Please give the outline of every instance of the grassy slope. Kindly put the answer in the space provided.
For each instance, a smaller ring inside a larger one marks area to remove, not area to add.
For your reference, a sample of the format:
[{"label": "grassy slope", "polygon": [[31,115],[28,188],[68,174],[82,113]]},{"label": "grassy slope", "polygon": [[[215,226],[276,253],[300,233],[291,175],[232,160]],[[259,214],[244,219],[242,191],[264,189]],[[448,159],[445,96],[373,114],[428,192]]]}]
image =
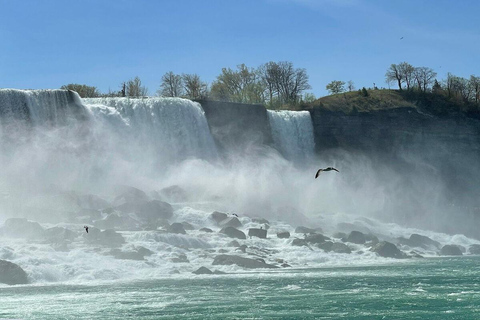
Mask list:
[{"label": "grassy slope", "polygon": [[415,104],[404,99],[404,98],[397,90],[368,90],[368,94],[367,98],[357,91],[342,93],[323,97],[310,104],[307,108],[321,107],[333,111],[340,111],[345,113],[349,113],[355,110],[359,112],[366,112],[384,109],[391,109],[401,107],[407,107],[416,108]]}]

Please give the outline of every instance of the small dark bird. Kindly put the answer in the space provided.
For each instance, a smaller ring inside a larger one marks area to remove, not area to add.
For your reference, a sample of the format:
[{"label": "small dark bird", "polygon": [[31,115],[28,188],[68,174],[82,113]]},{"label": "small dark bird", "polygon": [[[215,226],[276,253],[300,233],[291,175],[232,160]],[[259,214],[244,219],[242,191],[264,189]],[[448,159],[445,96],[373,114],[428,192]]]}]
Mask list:
[{"label": "small dark bird", "polygon": [[89,230],[88,226],[84,226],[84,228],[86,232],[87,234],[88,232],[88,228]]},{"label": "small dark bird", "polygon": [[400,40],[401,40],[405,37],[401,37]]},{"label": "small dark bird", "polygon": [[318,178],[318,177],[322,171],[331,171],[333,170],[338,172],[340,171],[332,167],[328,167],[324,169],[319,169],[316,174],[315,177],[315,179]]},{"label": "small dark bird", "polygon": [[232,213],[232,215],[233,215],[237,217],[239,216],[235,213]]}]

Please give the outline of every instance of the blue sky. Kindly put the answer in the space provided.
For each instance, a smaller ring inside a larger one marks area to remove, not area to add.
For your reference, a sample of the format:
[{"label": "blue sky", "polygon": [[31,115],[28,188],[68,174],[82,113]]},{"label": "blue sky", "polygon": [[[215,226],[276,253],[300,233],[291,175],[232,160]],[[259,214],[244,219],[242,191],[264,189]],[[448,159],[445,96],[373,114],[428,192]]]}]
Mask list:
[{"label": "blue sky", "polygon": [[357,88],[377,86],[388,87],[383,77],[390,64],[406,61],[413,65],[430,67],[438,73],[438,79],[445,79],[448,71],[463,78],[474,74],[480,77],[480,23],[478,19],[480,1],[473,0],[453,1],[438,0],[434,1],[410,0],[396,1],[380,0],[116,0],[41,0],[0,0],[0,88],[38,89],[57,88],[70,82],[95,86],[102,92],[119,89],[121,83],[138,75],[152,96],[158,88],[163,74],[169,71],[176,73],[197,73],[204,81],[211,83],[224,67],[234,68],[242,63],[254,68],[268,61],[290,61],[298,68],[306,68],[313,92],[318,97],[328,94],[324,87],[332,80],[352,80]]}]

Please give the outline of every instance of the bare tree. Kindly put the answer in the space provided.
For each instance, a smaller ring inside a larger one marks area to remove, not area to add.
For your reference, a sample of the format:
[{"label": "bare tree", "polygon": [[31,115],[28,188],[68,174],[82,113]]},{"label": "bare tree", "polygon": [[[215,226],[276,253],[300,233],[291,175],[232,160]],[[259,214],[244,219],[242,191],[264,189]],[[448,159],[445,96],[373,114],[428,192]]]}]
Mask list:
[{"label": "bare tree", "polygon": [[200,77],[196,74],[183,74],[182,76],[184,87],[186,93],[186,97],[190,99],[198,99],[203,98],[206,96],[207,90],[207,85],[205,82],[201,81]]},{"label": "bare tree", "polygon": [[354,83],[352,80],[349,80],[347,83],[347,87],[349,92],[351,92],[355,90]]},{"label": "bare tree", "polygon": [[474,99],[475,103],[478,103],[480,99],[480,77],[477,77],[473,75],[472,74],[469,80],[469,85],[471,88],[472,92],[474,95]]},{"label": "bare tree", "polygon": [[171,70],[162,76],[162,80],[159,91],[158,89],[156,93],[160,96],[173,97],[177,97],[182,96],[184,92],[183,87],[183,83],[182,76],[174,74]]},{"label": "bare tree", "polygon": [[144,86],[142,86],[140,78],[138,76],[133,79],[126,82],[126,96],[131,97],[142,97],[147,95],[148,93],[148,89]]},{"label": "bare tree", "polygon": [[395,64],[391,64],[390,68],[387,71],[385,75],[386,79],[386,82],[389,83],[396,81],[400,90],[402,90],[402,83],[404,79],[404,75],[402,73],[400,67]]},{"label": "bare tree", "polygon": [[403,79],[407,87],[407,90],[409,90],[414,78],[413,75],[415,69],[413,66],[406,62],[403,62],[398,65],[398,69],[399,68],[401,74],[403,75]]},{"label": "bare tree", "polygon": [[426,92],[429,86],[432,85],[437,75],[437,73],[433,71],[433,69],[426,67],[415,67],[414,70],[412,74],[414,79],[417,84],[419,90]]}]

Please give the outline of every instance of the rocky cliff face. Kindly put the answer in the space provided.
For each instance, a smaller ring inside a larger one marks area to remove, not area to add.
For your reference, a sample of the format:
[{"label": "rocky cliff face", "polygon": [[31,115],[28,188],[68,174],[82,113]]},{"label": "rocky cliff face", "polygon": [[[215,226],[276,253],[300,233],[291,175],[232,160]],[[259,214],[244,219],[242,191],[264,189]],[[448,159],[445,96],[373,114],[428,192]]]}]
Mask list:
[{"label": "rocky cliff face", "polygon": [[242,150],[252,145],[260,145],[265,144],[269,145],[273,143],[266,110],[263,105],[251,105],[235,103],[210,101],[199,101],[204,109],[206,118],[207,118],[211,133],[218,147],[221,152],[237,151]]}]

